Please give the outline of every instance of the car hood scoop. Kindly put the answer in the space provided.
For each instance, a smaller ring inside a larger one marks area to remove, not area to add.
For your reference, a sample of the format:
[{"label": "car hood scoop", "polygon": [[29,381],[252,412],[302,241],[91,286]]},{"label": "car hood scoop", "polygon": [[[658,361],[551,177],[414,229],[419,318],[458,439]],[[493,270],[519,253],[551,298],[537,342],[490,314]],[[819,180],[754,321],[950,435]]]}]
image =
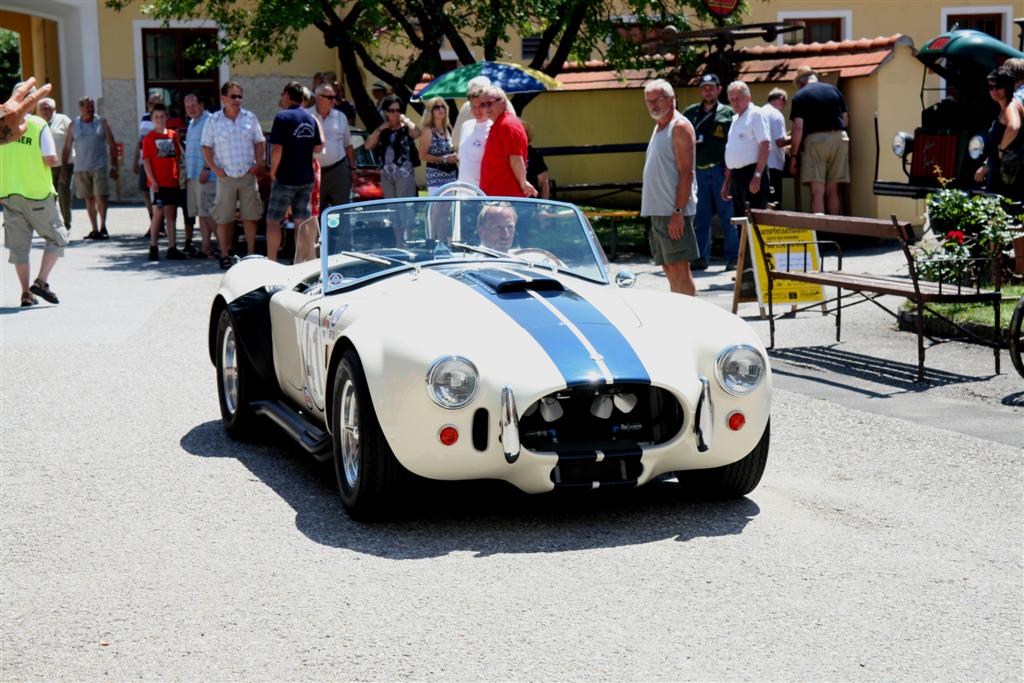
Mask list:
[{"label": "car hood scoop", "polygon": [[514,269],[483,268],[464,271],[460,276],[464,278],[470,279],[497,294],[505,294],[529,291],[548,292],[561,292],[566,290],[559,280],[547,276],[524,272]]}]

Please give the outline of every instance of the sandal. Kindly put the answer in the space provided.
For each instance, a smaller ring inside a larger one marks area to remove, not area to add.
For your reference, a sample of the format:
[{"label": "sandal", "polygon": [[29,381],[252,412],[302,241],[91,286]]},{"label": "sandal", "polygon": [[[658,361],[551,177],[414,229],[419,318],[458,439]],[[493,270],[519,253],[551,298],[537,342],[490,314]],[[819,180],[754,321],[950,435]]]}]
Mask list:
[{"label": "sandal", "polygon": [[59,300],[55,293],[49,287],[48,283],[42,281],[37,278],[30,288],[30,292],[40,297],[53,304],[58,304]]},{"label": "sandal", "polygon": [[226,256],[221,258],[220,259],[220,268],[223,270],[228,270],[232,265],[232,259]]},{"label": "sandal", "polygon": [[22,292],[21,298],[20,307],[30,307],[38,304],[38,299],[34,295],[29,292]]},{"label": "sandal", "polygon": [[82,238],[85,240],[97,240],[101,239],[101,233],[96,230],[92,230]]}]

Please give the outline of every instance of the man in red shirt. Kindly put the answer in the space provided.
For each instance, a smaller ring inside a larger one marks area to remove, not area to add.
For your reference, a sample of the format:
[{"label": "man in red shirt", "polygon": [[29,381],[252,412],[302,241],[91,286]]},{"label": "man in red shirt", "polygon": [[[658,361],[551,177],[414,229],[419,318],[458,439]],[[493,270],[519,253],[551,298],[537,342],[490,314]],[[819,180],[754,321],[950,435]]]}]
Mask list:
[{"label": "man in red shirt", "polygon": [[150,117],[154,127],[144,138],[142,144],[142,160],[153,202],[153,216],[150,229],[150,238],[149,261],[158,261],[158,234],[162,219],[165,225],[169,246],[166,257],[170,260],[179,260],[186,259],[187,255],[176,247],[175,225],[176,219],[176,207],[181,205],[180,174],[180,162],[182,155],[179,139],[176,132],[166,127],[168,117],[166,109],[163,104],[155,104]]},{"label": "man in red shirt", "polygon": [[526,180],[526,165],[528,140],[524,127],[517,117],[506,110],[506,96],[502,89],[496,86],[485,87],[480,103],[493,123],[487,138],[481,163],[480,188],[488,196],[537,197],[537,190]]}]

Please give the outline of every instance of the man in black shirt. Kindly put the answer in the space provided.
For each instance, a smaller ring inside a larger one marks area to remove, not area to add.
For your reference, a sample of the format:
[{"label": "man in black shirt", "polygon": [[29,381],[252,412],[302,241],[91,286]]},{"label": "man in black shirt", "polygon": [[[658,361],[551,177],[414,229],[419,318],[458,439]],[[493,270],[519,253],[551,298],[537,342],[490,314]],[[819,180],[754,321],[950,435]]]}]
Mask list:
[{"label": "man in black shirt", "polygon": [[848,114],[846,105],[841,93],[832,85],[819,82],[814,71],[805,65],[798,72],[795,81],[798,91],[792,101],[790,118],[793,122],[791,149],[791,173],[796,176],[799,157],[800,181],[811,186],[811,212],[824,213],[827,205],[828,214],[840,215],[838,184],[850,182],[849,159]]}]

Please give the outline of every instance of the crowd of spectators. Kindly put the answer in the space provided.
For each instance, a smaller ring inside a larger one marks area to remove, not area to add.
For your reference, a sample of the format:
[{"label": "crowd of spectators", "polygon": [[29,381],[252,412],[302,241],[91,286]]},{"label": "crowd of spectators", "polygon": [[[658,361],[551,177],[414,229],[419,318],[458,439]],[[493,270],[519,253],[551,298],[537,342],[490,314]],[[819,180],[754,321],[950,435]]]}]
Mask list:
[{"label": "crowd of spectators", "polygon": [[[221,86],[219,110],[211,112],[199,92],[183,97],[187,123],[170,110],[159,92],[151,93],[132,148],[133,164],[150,216],[148,260],[159,261],[158,239],[167,239],[166,259],[214,258],[226,269],[233,263],[236,220],[242,222],[247,254],[255,253],[258,221],[265,216],[267,257],[277,259],[285,221],[296,227],[295,261],[314,258],[320,208],[348,202],[356,161],[350,133],[357,114],[332,73],[316,73],[309,89],[294,81],[286,84],[267,140],[255,115],[243,106],[243,87],[232,80]],[[644,91],[649,113],[656,121],[644,168],[641,215],[651,217],[651,247],[656,261],[664,266],[673,291],[693,293],[692,271],[709,268],[713,218],[717,213],[726,270],[735,269],[739,245],[732,217],[781,201],[782,178],[787,172],[810,189],[811,212],[841,213],[839,185],[850,182],[848,115],[843,95],[808,67],[800,67],[794,81],[796,92],[790,107],[791,134],[786,132],[787,91],[775,87],[763,105],[754,104],[746,82],[729,83],[724,104],[720,79],[710,72],[699,80],[700,100],[678,112],[673,88],[663,80],[650,81]],[[444,98],[425,101],[419,123],[406,115],[406,104],[381,81],[372,83],[373,100],[382,121],[371,129],[363,144],[378,157],[384,198],[417,196],[416,168],[425,162],[426,192],[431,195],[455,179],[476,185],[487,195],[549,198],[552,187],[544,159],[531,144],[534,129],[517,115],[505,92],[482,76],[469,82],[465,102],[454,121]],[[5,104],[4,121],[16,121],[13,114],[37,103],[39,116],[1,130],[5,140],[31,133],[45,161],[55,199],[56,221],[67,236],[71,229],[71,191],[85,201],[91,228],[84,239],[107,240],[108,177],[117,180],[117,147],[110,126],[90,97],[82,97],[75,119],[59,112],[46,87],[32,93],[31,84]],[[1024,65],[1011,60],[989,75],[989,93],[1001,109],[989,132],[986,160],[975,178],[988,189],[1020,202],[1024,183],[1021,166],[1024,155]],[[50,237],[38,285],[43,285],[61,241],[53,228],[42,228]],[[270,192],[266,207],[259,194],[258,174],[269,170]],[[178,249],[176,230],[177,207],[184,216],[184,245]],[[1024,274],[1024,247],[1015,269]],[[192,244],[197,221],[202,243]],[[24,302],[36,291],[26,284]]]}]

